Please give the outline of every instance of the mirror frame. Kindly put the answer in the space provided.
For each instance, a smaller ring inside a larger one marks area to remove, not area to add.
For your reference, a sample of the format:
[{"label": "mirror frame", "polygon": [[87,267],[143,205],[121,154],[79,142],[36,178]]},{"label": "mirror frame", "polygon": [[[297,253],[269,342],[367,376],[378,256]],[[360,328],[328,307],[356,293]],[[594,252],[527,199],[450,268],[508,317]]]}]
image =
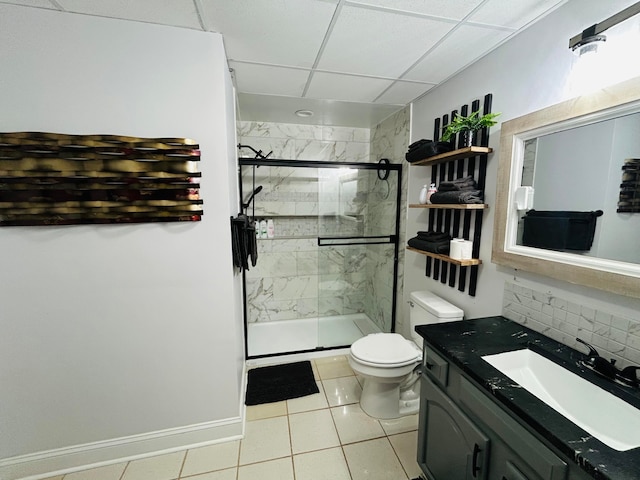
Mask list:
[{"label": "mirror frame", "polygon": [[592,94],[581,96],[502,123],[501,131],[492,253],[492,262],[497,264],[562,280],[568,282],[640,299],[640,265],[570,253],[560,252],[516,245],[517,220],[519,212],[515,208],[515,189],[521,185],[522,167],[524,151],[524,141],[544,135],[604,120],[618,116],[640,111],[640,76],[613,86],[607,87]]}]

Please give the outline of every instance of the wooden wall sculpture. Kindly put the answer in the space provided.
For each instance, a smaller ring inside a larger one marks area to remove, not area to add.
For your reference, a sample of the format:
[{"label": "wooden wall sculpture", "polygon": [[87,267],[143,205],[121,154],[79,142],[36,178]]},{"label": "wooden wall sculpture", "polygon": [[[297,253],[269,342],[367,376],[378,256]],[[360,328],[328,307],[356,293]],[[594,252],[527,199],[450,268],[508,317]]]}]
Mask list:
[{"label": "wooden wall sculpture", "polygon": [[201,220],[202,210],[198,179],[202,175],[196,170],[195,163],[200,160],[199,146],[193,140],[181,138],[142,138],[107,135],[73,135],[33,132],[0,133],[0,226],[16,226],[195,221]]}]

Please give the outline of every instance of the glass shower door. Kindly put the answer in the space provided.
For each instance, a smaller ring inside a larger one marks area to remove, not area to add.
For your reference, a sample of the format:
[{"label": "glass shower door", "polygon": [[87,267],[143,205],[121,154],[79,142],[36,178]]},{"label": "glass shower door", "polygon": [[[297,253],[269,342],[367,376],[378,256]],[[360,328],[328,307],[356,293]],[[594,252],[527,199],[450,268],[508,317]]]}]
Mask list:
[{"label": "glass shower door", "polygon": [[380,169],[375,165],[353,164],[347,167],[327,168],[318,169],[318,348],[348,346],[359,338],[370,333],[393,331],[395,320],[395,293],[397,266],[397,258],[399,170]]}]

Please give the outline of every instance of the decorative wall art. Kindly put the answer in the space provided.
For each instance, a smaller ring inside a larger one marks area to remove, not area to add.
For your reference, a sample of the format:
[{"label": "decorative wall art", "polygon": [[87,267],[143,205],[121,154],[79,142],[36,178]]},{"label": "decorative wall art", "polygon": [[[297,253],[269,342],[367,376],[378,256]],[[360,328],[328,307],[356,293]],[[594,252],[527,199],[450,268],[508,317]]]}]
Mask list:
[{"label": "decorative wall art", "polygon": [[0,226],[18,226],[199,221],[203,213],[198,180],[201,175],[194,165],[200,158],[199,146],[194,140],[183,138],[143,138],[108,135],[74,135],[34,132],[0,133]]}]

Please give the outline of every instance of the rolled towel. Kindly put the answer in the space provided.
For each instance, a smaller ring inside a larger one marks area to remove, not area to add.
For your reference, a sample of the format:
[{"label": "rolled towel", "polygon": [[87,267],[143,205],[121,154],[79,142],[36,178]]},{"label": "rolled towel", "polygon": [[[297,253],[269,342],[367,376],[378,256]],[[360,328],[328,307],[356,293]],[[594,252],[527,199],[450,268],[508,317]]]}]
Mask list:
[{"label": "rolled towel", "polygon": [[483,204],[483,192],[480,190],[464,190],[462,191],[449,191],[442,192],[438,191],[431,196],[431,204]]},{"label": "rolled towel", "polygon": [[472,190],[477,190],[477,185],[475,181],[471,175],[466,177],[460,178],[452,181],[448,181],[442,182],[438,185],[438,191],[441,192],[449,191]]},{"label": "rolled towel", "polygon": [[417,231],[417,237],[423,240],[432,242],[449,241],[451,240],[451,236],[448,234],[443,232],[427,231]]}]

